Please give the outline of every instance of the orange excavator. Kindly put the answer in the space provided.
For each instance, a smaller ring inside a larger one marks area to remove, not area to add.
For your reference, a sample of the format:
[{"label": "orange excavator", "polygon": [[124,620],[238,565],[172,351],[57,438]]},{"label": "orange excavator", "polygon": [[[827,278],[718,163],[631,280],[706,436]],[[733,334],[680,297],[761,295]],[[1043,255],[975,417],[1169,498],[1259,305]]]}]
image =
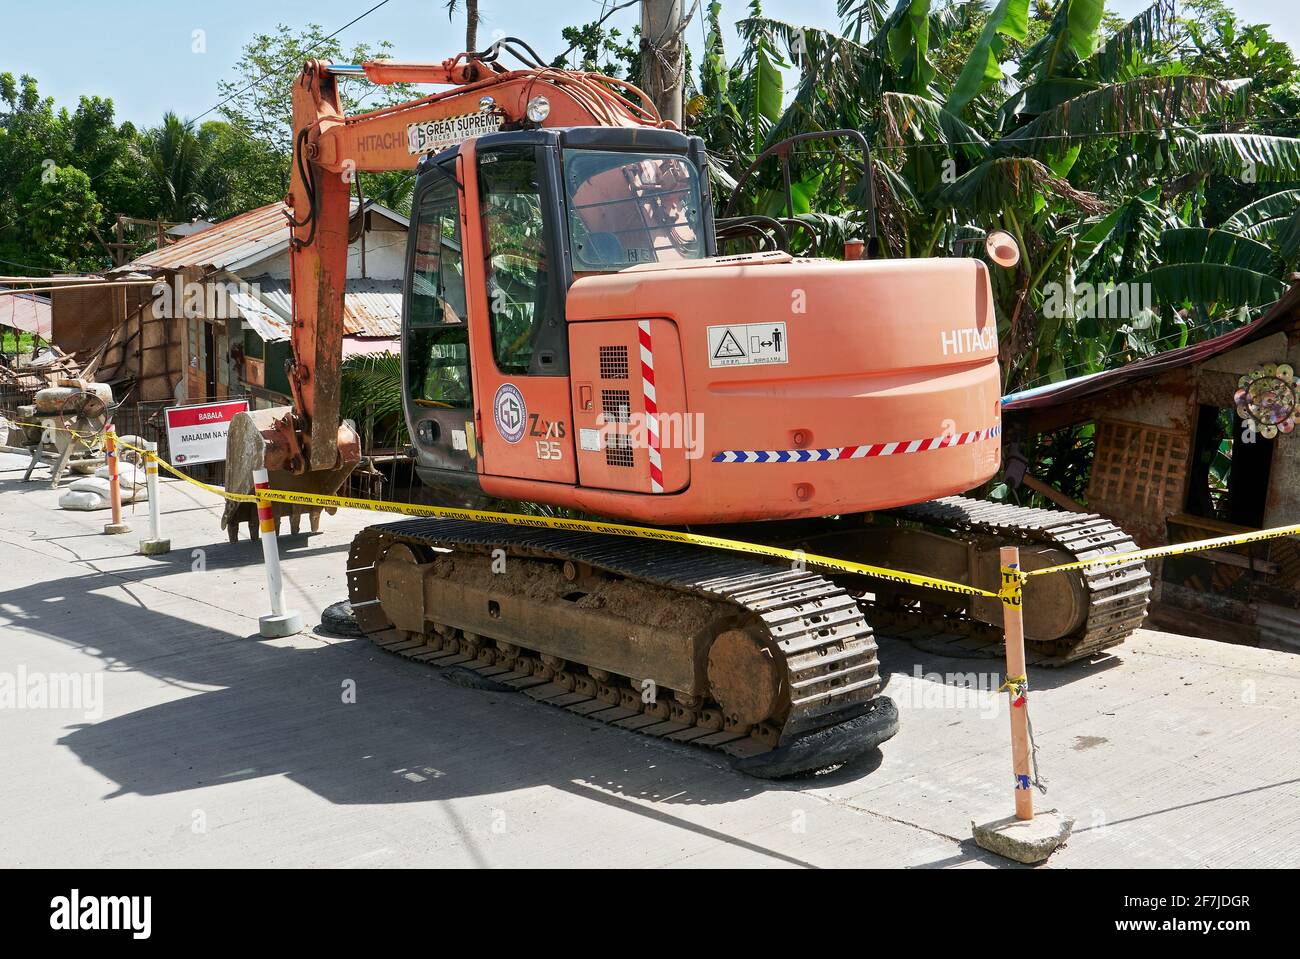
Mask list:
[{"label": "orange excavator", "polygon": [[[292,407],[245,413],[230,429],[232,476],[265,464],[276,488],[333,492],[359,461],[357,435],[338,413],[351,174],[415,168],[402,338],[404,404],[417,473],[424,483],[462,503],[517,501],[840,556],[996,590],[999,545],[1018,542],[1028,569],[1132,547],[1127,536],[1099,516],[1009,506],[956,496],[986,483],[1000,468],[1000,387],[995,313],[987,269],[981,258],[808,260],[777,249],[720,257],[716,237],[762,218],[715,223],[705,144],[661,121],[645,95],[622,80],[531,65],[510,71],[497,61],[509,41],[438,64],[308,62],[295,86],[292,189]],[[897,713],[881,691],[873,624],[936,640],[996,635],[997,602],[918,586],[835,575],[687,544],[431,518],[371,527],[356,536],[348,562],[350,600],[358,627],[386,649],[644,734],[719,749],[754,775],[801,773],[854,759],[894,734]],[[1145,567],[1136,564],[1032,581],[1026,631],[1041,662],[1069,662],[1121,642],[1143,619],[1149,586]],[[357,116],[343,116],[338,78],[363,75],[374,83],[430,83],[452,89]]]}]

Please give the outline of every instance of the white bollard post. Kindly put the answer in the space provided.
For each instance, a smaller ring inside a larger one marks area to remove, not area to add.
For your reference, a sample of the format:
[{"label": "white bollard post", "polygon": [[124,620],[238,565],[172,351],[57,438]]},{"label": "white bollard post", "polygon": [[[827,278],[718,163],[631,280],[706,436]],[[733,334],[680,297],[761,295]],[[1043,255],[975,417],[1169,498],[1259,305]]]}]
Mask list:
[{"label": "white bollard post", "polygon": [[[258,518],[272,612],[259,618],[260,636],[271,638],[289,636],[303,630],[302,617],[295,611],[284,609],[282,580],[279,561],[276,523],[272,502],[259,498],[257,504]],[[269,488],[269,477],[266,469],[254,470],[254,489],[260,491]]]},{"label": "white bollard post", "polygon": [[146,441],[146,478],[150,525],[150,535],[148,539],[144,539],[139,542],[139,553],[143,555],[160,555],[170,551],[170,540],[161,538],[157,445],[157,441]]}]

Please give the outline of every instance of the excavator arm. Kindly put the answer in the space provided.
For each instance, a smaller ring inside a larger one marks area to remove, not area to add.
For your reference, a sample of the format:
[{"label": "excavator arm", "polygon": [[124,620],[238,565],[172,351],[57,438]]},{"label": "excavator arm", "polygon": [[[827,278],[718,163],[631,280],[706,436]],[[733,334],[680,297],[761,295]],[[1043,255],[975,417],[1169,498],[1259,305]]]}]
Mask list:
[{"label": "excavator arm", "polygon": [[[360,454],[348,437],[340,449],[340,376],[351,186],[357,173],[414,169],[421,157],[485,132],[553,126],[665,127],[645,94],[624,82],[595,74],[536,68],[510,71],[463,53],[438,65],[382,61],[340,66],[317,60],[306,63],[293,92],[294,148],[290,188],[286,201],[291,217],[292,362],[288,370],[295,410],[261,431],[267,443],[266,466],[296,472],[337,470]],[[405,82],[451,85],[453,89],[352,117],[344,116],[339,90],[341,77],[362,75],[378,85]],[[640,107],[624,94],[630,92],[648,106]]]}]

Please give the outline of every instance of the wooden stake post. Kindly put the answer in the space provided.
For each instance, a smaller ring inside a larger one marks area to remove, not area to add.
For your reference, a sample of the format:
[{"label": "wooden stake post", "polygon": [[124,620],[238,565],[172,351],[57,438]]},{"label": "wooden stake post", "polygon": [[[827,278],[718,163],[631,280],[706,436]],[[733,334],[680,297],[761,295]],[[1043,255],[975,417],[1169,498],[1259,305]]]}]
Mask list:
[{"label": "wooden stake post", "polygon": [[111,522],[104,527],[104,533],[109,535],[130,532],[130,527],[122,519],[119,467],[119,452],[114,425],[110,424],[106,427],[105,442],[105,457],[108,475],[111,511]]},{"label": "wooden stake post", "polygon": [[1007,679],[1004,686],[1009,692],[1013,770],[1015,777],[1015,816],[1021,820],[1033,820],[1033,808],[1029,724],[1026,691],[1027,686],[1024,644],[1022,578],[1018,546],[1001,547],[1002,580],[1000,594],[1003,603],[1004,617]]}]

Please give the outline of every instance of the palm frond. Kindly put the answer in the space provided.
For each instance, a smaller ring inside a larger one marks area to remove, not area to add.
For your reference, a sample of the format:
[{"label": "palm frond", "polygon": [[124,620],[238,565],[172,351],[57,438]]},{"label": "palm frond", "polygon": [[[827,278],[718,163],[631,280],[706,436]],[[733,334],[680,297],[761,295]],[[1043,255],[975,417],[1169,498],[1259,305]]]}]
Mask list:
[{"label": "palm frond", "polygon": [[1279,228],[1300,215],[1300,189],[1287,189],[1270,194],[1242,207],[1222,222],[1220,228],[1256,240],[1271,242],[1277,239]]},{"label": "palm frond", "polygon": [[968,213],[995,214],[1009,207],[1032,209],[1041,196],[1054,196],[1067,201],[1084,210],[1095,212],[1103,206],[1095,195],[1077,189],[1064,179],[1057,176],[1042,162],[1028,157],[1000,157],[984,161],[952,183],[932,191],[927,200],[937,208],[958,209]]},{"label": "palm frond", "polygon": [[1113,82],[1125,68],[1136,65],[1144,54],[1151,52],[1157,45],[1167,24],[1173,17],[1173,0],[1158,0],[1107,38],[1097,52],[1085,62],[1084,67],[1089,76],[1103,82]]},{"label": "palm frond", "polygon": [[1238,85],[1205,77],[1181,75],[1141,78],[1121,83],[1108,84],[1061,103],[1001,139],[998,148],[1004,151],[1016,150],[1032,156],[1058,151],[1075,141],[1082,141],[1104,134],[1108,136],[1158,132],[1237,104]]},{"label": "palm frond", "polygon": [[1196,227],[1165,230],[1161,235],[1158,250],[1161,260],[1166,264],[1225,264],[1264,274],[1279,274],[1283,266],[1278,256],[1266,245],[1228,231]]},{"label": "palm frond", "polygon": [[979,37],[950,92],[945,105],[948,110],[959,112],[982,91],[1002,79],[1001,59],[1005,49],[1005,38],[1023,42],[1028,34],[1028,16],[1029,0],[1001,0],[989,16]]},{"label": "palm frond", "polygon": [[1101,20],[1104,13],[1104,0],[1060,0],[1045,34],[1025,54],[1020,60],[1019,76],[1027,80],[1032,77],[1040,81],[1065,75],[1081,61],[1091,56],[1095,48]]},{"label": "palm frond", "polygon": [[1182,172],[1217,173],[1253,182],[1290,182],[1300,179],[1300,139],[1249,133],[1207,133],[1180,139],[1174,154],[1176,167]]},{"label": "palm frond", "polygon": [[1137,278],[1139,284],[1149,284],[1157,301],[1172,304],[1218,304],[1230,306],[1261,305],[1275,301],[1285,289],[1284,284],[1276,278],[1241,267],[1218,263],[1180,263],[1158,267]]},{"label": "palm frond", "polygon": [[985,137],[942,104],[918,95],[891,91],[881,97],[881,140],[884,147],[895,148],[921,143],[951,147],[958,146],[972,155],[981,156],[987,152],[989,143]]}]

